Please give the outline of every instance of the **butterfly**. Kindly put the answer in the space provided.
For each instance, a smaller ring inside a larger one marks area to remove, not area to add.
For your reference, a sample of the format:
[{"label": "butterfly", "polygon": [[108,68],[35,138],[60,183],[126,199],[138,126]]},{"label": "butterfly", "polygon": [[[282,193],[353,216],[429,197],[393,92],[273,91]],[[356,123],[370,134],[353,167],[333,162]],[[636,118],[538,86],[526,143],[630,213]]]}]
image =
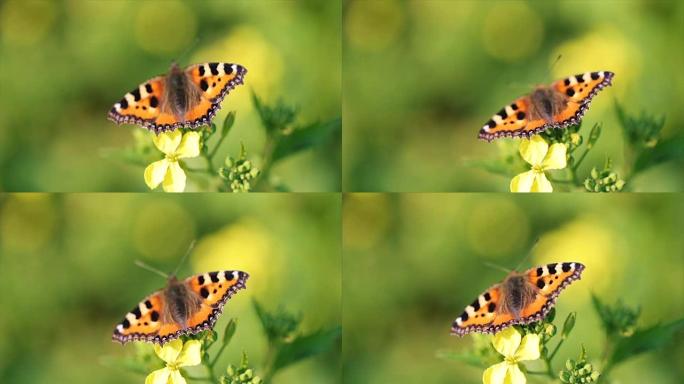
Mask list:
[{"label": "butterfly", "polygon": [[124,344],[130,341],[144,341],[162,344],[186,334],[195,334],[213,327],[225,304],[238,290],[246,288],[245,284],[249,276],[246,272],[239,271],[217,271],[192,276],[180,282],[175,276],[169,277],[166,287],[149,295],[130,311],[125,316],[122,322],[116,326],[112,336],[113,340]]},{"label": "butterfly", "polygon": [[487,122],[481,129],[478,138],[490,141],[500,137],[529,137],[548,128],[564,128],[579,123],[589,106],[591,100],[602,88],[610,86],[615,73],[607,71],[600,71],[596,72],[588,72],[565,78],[557,81],[548,86],[539,86],[530,94],[519,98],[511,104],[504,107]]},{"label": "butterfly", "polygon": [[495,333],[502,329],[515,324],[526,324],[538,321],[544,318],[555,304],[556,298],[565,287],[574,281],[580,279],[585,266],[576,262],[564,262],[545,265],[530,269],[523,273],[512,271],[502,282],[491,287],[476,298],[452,324],[451,333],[460,336],[473,332],[488,333]]},{"label": "butterfly", "polygon": [[143,83],[128,93],[109,110],[108,118],[118,124],[137,124],[157,133],[182,127],[189,128],[195,128],[205,125],[209,125],[220,107],[220,103],[229,92],[238,85],[243,84],[243,79],[247,72],[246,68],[238,64],[222,63],[215,62],[192,65],[182,70],[174,63],[167,75],[157,76]]}]

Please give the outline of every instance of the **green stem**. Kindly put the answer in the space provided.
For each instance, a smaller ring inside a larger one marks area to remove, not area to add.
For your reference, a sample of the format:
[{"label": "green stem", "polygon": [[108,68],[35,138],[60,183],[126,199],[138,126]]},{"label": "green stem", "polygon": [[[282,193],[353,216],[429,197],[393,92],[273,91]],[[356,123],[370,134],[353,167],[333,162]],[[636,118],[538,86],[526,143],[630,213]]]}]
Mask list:
[{"label": "green stem", "polygon": [[261,183],[261,179],[267,179],[270,168],[272,164],[272,157],[276,146],[277,140],[276,134],[269,134],[266,141],[262,154],[263,163],[259,174],[254,182],[254,189],[256,190]]},{"label": "green stem", "polygon": [[223,352],[225,349],[226,345],[225,343],[221,345],[221,346],[213,360],[209,363],[209,366],[213,369],[217,362],[220,356]]},{"label": "green stem", "polygon": [[549,361],[553,359],[558,350],[565,340],[565,337],[562,337],[548,358]]},{"label": "green stem", "polygon": [[213,159],[222,143],[226,136],[222,135],[221,135],[218,141],[213,149],[209,154],[209,158],[213,160]]}]

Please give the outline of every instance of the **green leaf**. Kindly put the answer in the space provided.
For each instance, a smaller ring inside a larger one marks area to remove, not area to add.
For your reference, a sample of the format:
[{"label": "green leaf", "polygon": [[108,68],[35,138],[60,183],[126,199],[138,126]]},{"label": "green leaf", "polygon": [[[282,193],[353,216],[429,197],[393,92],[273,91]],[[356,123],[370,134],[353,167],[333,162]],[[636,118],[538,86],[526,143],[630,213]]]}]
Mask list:
[{"label": "green leaf", "polygon": [[282,101],[278,101],[275,105],[271,106],[264,104],[258,96],[252,91],[252,97],[253,103],[263,125],[266,129],[267,133],[272,134],[278,131],[282,131],[295,121],[297,113],[296,108],[287,105]]},{"label": "green leaf", "polygon": [[298,152],[321,144],[330,139],[335,134],[341,132],[341,118],[338,117],[325,123],[315,123],[305,127],[294,129],[291,133],[280,136],[276,143],[272,157],[273,162]]},{"label": "green leaf", "polygon": [[644,170],[650,167],[669,161],[684,161],[684,135],[677,135],[677,136],[659,141],[656,145],[651,148],[646,148],[642,151],[639,154],[635,161],[633,172],[636,173]]},{"label": "green leaf", "polygon": [[334,344],[338,341],[341,335],[341,327],[337,326],[331,329],[318,331],[307,335],[299,336],[290,342],[281,344],[278,349],[273,364],[273,370],[276,371],[303,359],[323,353],[333,348]]},{"label": "green leaf", "polygon": [[281,308],[272,313],[268,312],[254,299],[253,305],[263,327],[268,339],[272,343],[279,343],[288,338],[298,327],[301,321],[301,316],[296,316],[286,312]]},{"label": "green leaf", "polygon": [[656,325],[647,329],[639,329],[630,337],[625,337],[618,340],[609,359],[609,365],[617,364],[633,356],[661,348],[674,339],[674,335],[679,331],[684,328],[684,318],[683,318],[664,325]]},{"label": "green leaf", "polygon": [[223,137],[227,136],[235,121],[236,112],[234,111],[230,111],[227,115],[223,123],[221,134]]},{"label": "green leaf", "polygon": [[226,326],[225,330],[224,331],[223,341],[224,345],[228,345],[236,331],[237,325],[237,319],[231,318]]},{"label": "green leaf", "polygon": [[658,117],[649,115],[643,111],[640,116],[628,115],[625,110],[617,101],[615,104],[616,113],[628,143],[637,148],[648,147],[657,139],[665,123],[665,116]]},{"label": "green leaf", "polygon": [[574,327],[576,319],[576,312],[572,312],[566,317],[561,334],[561,337],[566,338],[570,333]]}]

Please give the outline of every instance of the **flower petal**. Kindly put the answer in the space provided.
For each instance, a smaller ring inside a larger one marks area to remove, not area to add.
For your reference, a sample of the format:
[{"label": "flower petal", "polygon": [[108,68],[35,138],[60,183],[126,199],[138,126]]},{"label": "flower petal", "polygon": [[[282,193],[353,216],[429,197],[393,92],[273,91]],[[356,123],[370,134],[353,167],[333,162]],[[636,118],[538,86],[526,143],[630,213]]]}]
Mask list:
[{"label": "flower petal", "polygon": [[520,369],[517,364],[510,364],[507,370],[505,380],[505,384],[526,384],[526,377]]},{"label": "flower petal", "polygon": [[145,384],[167,384],[171,370],[168,368],[164,368],[162,369],[156,370],[151,373],[146,377]]},{"label": "flower petal", "polygon": [[150,189],[155,189],[163,180],[166,174],[169,164],[166,158],[158,161],[154,162],[147,166],[144,172],[144,178],[147,185]]},{"label": "flower petal", "polygon": [[182,375],[179,370],[171,370],[171,375],[169,379],[169,384],[187,384],[186,380],[185,379]]},{"label": "flower petal", "polygon": [[535,360],[540,359],[540,340],[539,335],[535,334],[526,334],[523,338],[519,347],[515,354],[514,358],[516,361]]},{"label": "flower petal", "polygon": [[168,155],[175,153],[180,143],[181,143],[182,135],[181,131],[178,128],[170,132],[164,132],[157,135],[153,138],[153,142],[158,149],[162,152]]},{"label": "flower petal", "polygon": [[509,327],[494,335],[492,342],[493,346],[498,352],[506,357],[510,357],[514,355],[518,348],[520,344],[522,336],[514,327]]},{"label": "flower petal", "polygon": [[185,188],[186,182],[186,176],[183,170],[180,166],[178,162],[174,161],[169,162],[169,167],[163,181],[163,190],[166,192],[183,192]]},{"label": "flower petal", "polygon": [[543,172],[535,172],[534,176],[534,180],[531,187],[531,192],[552,192],[553,188],[551,184]]},{"label": "flower petal", "polygon": [[192,131],[194,132],[188,132],[183,136],[179,146],[176,150],[175,153],[178,158],[186,158],[195,157],[199,156],[200,152],[200,147],[199,143],[200,139],[200,133]]},{"label": "flower petal", "polygon": [[510,185],[510,192],[530,192],[534,181],[535,175],[535,171],[530,171],[519,174],[512,179]]},{"label": "flower petal", "polygon": [[154,345],[154,349],[157,356],[167,363],[174,363],[177,359],[182,349],[183,345],[182,341],[179,339],[175,339],[168,342],[162,346],[160,346],[157,344]]},{"label": "flower petal", "polygon": [[547,153],[549,147],[545,140],[538,135],[536,135],[529,139],[522,139],[519,149],[520,154],[525,161],[534,166],[541,164]]},{"label": "flower petal", "polygon": [[503,384],[504,380],[507,375],[508,368],[509,364],[506,362],[502,362],[491,366],[484,371],[482,381],[483,379],[483,384]]},{"label": "flower petal", "polygon": [[567,148],[564,144],[560,143],[555,143],[550,146],[548,151],[542,163],[542,168],[546,170],[558,169],[562,169],[566,167],[567,163],[566,158]]},{"label": "flower petal", "polygon": [[201,345],[200,341],[196,340],[190,340],[185,343],[181,352],[176,361],[178,366],[193,366],[201,364]]}]

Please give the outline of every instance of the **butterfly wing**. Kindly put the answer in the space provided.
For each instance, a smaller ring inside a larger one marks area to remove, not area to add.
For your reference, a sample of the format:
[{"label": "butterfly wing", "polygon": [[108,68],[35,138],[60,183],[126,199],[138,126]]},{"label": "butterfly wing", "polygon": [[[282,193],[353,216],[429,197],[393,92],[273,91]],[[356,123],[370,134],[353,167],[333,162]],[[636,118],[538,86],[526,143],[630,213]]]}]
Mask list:
[{"label": "butterfly wing", "polygon": [[538,130],[547,123],[542,119],[530,119],[529,108],[531,102],[527,95],[516,100],[503,108],[490,119],[481,129],[479,133],[479,138],[484,140],[491,141],[500,137],[527,137]]},{"label": "butterfly wing", "polygon": [[501,289],[499,285],[495,285],[480,295],[471,304],[467,306],[462,314],[454,320],[452,324],[451,333],[460,336],[473,332],[481,332],[486,333],[491,332],[490,330],[495,328],[500,324],[510,321],[511,317],[507,314],[502,314],[497,311],[501,297]]},{"label": "butterfly wing", "polygon": [[121,323],[117,325],[112,336],[112,339],[124,344],[130,341],[136,341],[159,342],[161,338],[168,335],[179,331],[180,327],[176,324],[164,323],[161,316],[164,312],[164,306],[163,291],[160,290],[147,297],[129,312],[125,316]]},{"label": "butterfly wing", "polygon": [[160,107],[161,102],[164,92],[164,76],[158,76],[143,83],[128,93],[109,110],[108,118],[118,124],[137,124],[152,129],[156,126],[160,116],[163,118]]},{"label": "butterfly wing", "polygon": [[238,85],[243,84],[245,76],[247,72],[246,68],[238,64],[228,63],[205,63],[190,66],[185,69],[191,80],[199,89],[201,93],[201,101],[186,113],[185,120],[189,122],[198,121],[205,121],[210,122],[216,113],[220,108],[220,104],[227,94]]},{"label": "butterfly wing", "polygon": [[553,126],[561,128],[578,123],[581,119],[588,108],[592,99],[599,91],[608,86],[612,85],[612,80],[614,76],[614,72],[605,71],[587,72],[562,79],[557,81],[552,84],[551,88],[567,97],[567,106],[560,113],[553,116]]},{"label": "butterfly wing", "polygon": [[209,329],[213,327],[218,317],[222,313],[224,304],[239,290],[246,288],[246,280],[250,277],[246,272],[238,271],[218,271],[195,275],[183,281],[189,287],[191,291],[195,292],[202,299],[200,310],[193,314],[188,321],[188,326],[195,333],[205,329]]}]

